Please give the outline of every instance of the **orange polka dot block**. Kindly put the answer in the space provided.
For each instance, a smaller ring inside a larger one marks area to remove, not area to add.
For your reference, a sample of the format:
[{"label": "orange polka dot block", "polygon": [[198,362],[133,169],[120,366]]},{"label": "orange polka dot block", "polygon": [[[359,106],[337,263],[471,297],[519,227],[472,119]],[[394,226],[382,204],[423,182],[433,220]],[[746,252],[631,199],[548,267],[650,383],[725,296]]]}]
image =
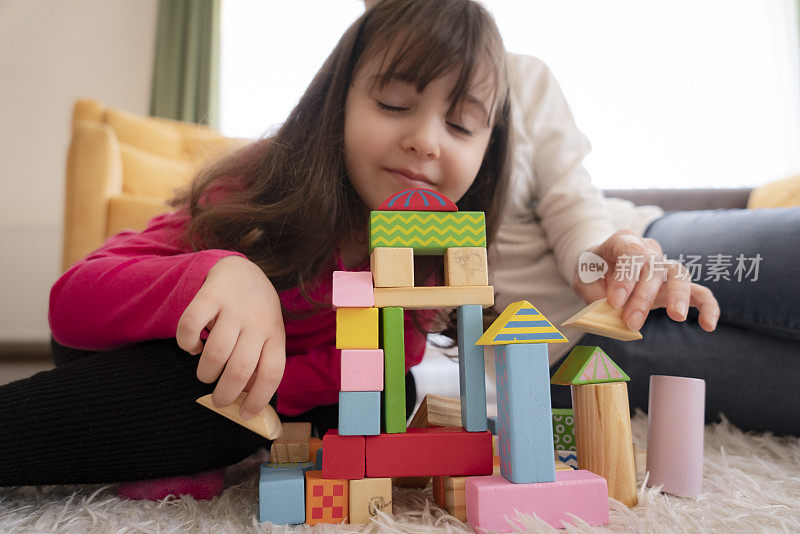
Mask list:
[{"label": "orange polka dot block", "polygon": [[321,471],[309,471],[305,473],[306,481],[306,524],[313,525],[320,523],[347,523],[349,511],[349,481],[337,479],[324,479]]}]

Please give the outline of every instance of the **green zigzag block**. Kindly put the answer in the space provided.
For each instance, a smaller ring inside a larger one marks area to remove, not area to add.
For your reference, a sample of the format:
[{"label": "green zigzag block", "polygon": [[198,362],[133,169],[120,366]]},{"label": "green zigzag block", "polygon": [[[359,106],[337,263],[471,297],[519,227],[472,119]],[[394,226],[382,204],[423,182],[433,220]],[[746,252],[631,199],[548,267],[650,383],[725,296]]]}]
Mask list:
[{"label": "green zigzag block", "polygon": [[442,255],[448,247],[486,247],[485,216],[483,212],[429,212],[407,211],[372,211],[370,215],[370,253],[376,247],[412,248],[417,255]]}]

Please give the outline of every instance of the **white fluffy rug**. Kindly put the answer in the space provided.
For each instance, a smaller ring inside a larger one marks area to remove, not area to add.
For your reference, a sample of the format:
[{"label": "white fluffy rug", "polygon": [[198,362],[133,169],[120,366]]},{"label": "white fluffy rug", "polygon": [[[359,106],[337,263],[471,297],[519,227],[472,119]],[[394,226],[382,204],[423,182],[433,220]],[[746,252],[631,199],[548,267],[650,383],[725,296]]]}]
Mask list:
[{"label": "white fluffy rug", "polygon": [[[643,486],[644,479],[640,478],[639,505],[630,510],[611,500],[611,522],[601,530],[611,532],[800,532],[800,440],[796,438],[777,438],[768,434],[745,434],[724,421],[707,427],[705,437],[704,495],[693,499],[668,496]],[[231,485],[220,497],[207,502],[185,499],[159,502],[129,501],[116,498],[114,486],[61,486],[0,488],[0,532],[140,532],[157,533],[180,532],[311,532],[308,526],[288,527],[256,523],[258,458],[253,457],[228,472]],[[448,515],[433,504],[430,487],[424,490],[394,488],[395,516],[381,518],[370,526],[322,525],[314,526],[314,532],[472,532],[469,526]],[[634,442],[645,449],[647,417],[639,412],[633,421]],[[526,521],[527,532],[558,532],[534,518]],[[599,530],[584,525],[567,528],[566,532],[591,532]]]}]

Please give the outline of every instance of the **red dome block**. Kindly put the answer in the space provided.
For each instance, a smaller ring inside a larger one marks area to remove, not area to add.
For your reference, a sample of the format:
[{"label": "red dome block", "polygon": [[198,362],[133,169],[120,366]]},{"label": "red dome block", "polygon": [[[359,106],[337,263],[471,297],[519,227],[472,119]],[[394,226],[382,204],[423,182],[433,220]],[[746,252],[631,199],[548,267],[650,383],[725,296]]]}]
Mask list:
[{"label": "red dome block", "polygon": [[397,193],[387,198],[378,208],[379,211],[424,211],[453,212],[458,211],[457,206],[445,195],[429,189],[423,188],[412,188]]}]

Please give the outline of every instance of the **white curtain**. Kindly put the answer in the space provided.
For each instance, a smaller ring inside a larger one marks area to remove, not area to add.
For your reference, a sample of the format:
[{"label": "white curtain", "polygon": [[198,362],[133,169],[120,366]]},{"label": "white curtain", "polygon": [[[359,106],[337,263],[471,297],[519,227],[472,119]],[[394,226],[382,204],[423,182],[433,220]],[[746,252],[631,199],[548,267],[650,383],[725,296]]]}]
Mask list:
[{"label": "white curtain", "polygon": [[[586,162],[596,184],[602,188],[660,187],[728,187],[751,186],[800,172],[800,63],[796,0],[675,0],[668,2],[633,0],[524,0],[484,0],[484,4],[495,16],[509,51],[539,56],[551,67],[562,86],[580,128],[586,133],[595,148]],[[221,128],[227,135],[256,136],[282,121],[345,29],[364,9],[359,0],[309,0],[281,1],[223,0],[221,72]]]}]

